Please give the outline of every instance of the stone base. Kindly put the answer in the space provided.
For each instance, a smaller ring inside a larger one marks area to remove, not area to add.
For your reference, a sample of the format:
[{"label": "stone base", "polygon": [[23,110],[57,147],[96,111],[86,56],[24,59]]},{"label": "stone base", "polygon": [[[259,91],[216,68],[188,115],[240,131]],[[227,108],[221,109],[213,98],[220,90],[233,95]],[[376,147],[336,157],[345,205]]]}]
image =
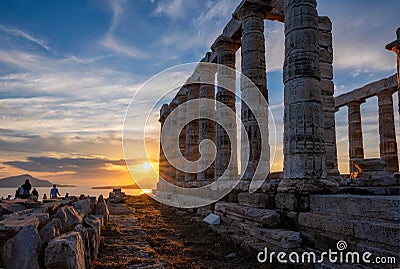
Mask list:
[{"label": "stone base", "polygon": [[295,193],[293,192],[304,193],[336,193],[338,190],[339,184],[335,181],[324,179],[284,179],[279,183],[277,191],[280,192],[288,192]]}]

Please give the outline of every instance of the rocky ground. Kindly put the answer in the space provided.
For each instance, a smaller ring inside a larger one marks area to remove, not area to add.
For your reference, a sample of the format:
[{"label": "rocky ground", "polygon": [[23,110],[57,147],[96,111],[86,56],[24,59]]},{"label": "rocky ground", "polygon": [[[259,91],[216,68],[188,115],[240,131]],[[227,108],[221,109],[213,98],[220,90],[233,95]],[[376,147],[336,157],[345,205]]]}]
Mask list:
[{"label": "rocky ground", "polygon": [[176,210],[165,206],[156,202],[147,196],[129,196],[126,202],[130,210],[117,213],[114,210],[121,210],[120,206],[110,207],[110,221],[103,233],[103,240],[98,259],[92,264],[92,268],[161,268],[160,264],[166,268],[267,268],[257,263],[256,255],[244,249],[210,230],[206,224],[200,223]]}]

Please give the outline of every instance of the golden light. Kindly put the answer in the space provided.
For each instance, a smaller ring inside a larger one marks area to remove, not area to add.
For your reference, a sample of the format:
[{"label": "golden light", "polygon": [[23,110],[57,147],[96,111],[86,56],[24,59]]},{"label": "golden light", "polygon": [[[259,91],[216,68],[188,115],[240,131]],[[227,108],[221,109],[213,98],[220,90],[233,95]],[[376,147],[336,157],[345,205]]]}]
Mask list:
[{"label": "golden light", "polygon": [[143,163],[141,168],[146,171],[150,170],[152,167],[151,163],[147,161]]}]

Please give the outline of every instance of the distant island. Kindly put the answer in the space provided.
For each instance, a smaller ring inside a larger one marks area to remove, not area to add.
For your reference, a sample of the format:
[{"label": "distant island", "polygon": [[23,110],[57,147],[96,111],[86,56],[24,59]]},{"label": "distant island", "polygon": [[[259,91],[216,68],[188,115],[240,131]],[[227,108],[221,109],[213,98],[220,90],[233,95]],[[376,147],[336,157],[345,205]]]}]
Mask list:
[{"label": "distant island", "polygon": [[91,188],[94,189],[112,189],[116,188],[127,189],[140,189],[140,187],[136,184],[131,184],[131,185],[115,186],[96,186]]},{"label": "distant island", "polygon": [[59,187],[77,187],[74,185],[60,184],[56,183],[51,183],[50,181],[36,178],[28,174],[23,174],[21,175],[13,176],[0,179],[0,188],[8,188],[8,187],[12,188],[16,188],[20,186],[24,183],[26,179],[30,179],[29,180],[33,187],[51,187],[55,184]]}]

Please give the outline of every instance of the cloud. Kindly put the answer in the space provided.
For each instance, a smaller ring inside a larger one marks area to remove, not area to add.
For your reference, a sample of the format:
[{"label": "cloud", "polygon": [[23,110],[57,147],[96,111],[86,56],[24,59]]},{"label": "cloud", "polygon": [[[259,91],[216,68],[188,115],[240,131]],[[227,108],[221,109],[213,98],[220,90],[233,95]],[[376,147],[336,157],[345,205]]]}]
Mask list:
[{"label": "cloud", "polygon": [[118,40],[114,36],[114,32],[118,26],[119,23],[124,12],[124,5],[127,2],[123,0],[117,1],[119,0],[113,1],[107,1],[111,7],[112,11],[112,19],[111,24],[101,43],[105,47],[113,51],[127,56],[133,58],[141,59],[150,57],[147,54],[132,46],[127,45]]},{"label": "cloud", "polygon": [[132,58],[142,59],[150,57],[149,56],[149,55],[131,46],[128,46],[115,39],[110,32],[108,33],[107,33],[102,42],[103,45],[108,48],[118,53],[119,53],[123,54]]},{"label": "cloud", "polygon": [[[183,18],[185,14],[184,9],[184,1],[182,0],[165,0],[159,2],[156,9],[153,13],[154,16],[158,16],[165,15],[173,19]],[[187,0],[185,1],[188,2]]]},{"label": "cloud", "polygon": [[115,165],[122,166],[126,165],[124,160],[113,160],[97,158],[64,158],[42,157],[27,157],[25,161],[7,161],[2,164],[8,165],[24,170],[32,172],[50,172],[54,173],[61,172],[68,172],[79,173],[85,171],[89,171],[105,169],[109,164]]},{"label": "cloud", "polygon": [[32,36],[32,35],[17,28],[13,27],[9,27],[2,25],[0,25],[0,31],[6,32],[8,34],[15,36],[21,37],[26,39],[40,46],[46,50],[50,50],[50,47],[48,46],[46,41],[37,37]]}]

